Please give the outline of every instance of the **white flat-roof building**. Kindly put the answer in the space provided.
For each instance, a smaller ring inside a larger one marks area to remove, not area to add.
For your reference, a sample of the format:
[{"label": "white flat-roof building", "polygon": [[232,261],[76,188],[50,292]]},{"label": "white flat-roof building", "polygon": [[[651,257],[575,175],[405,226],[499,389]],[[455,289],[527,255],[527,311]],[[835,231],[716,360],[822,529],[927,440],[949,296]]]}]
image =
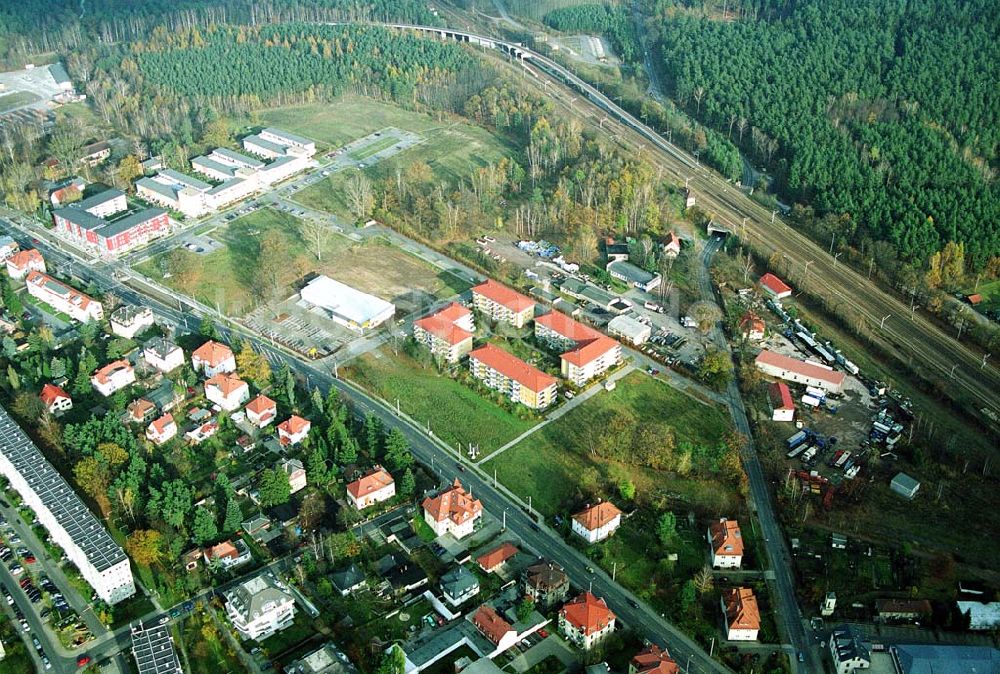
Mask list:
[{"label": "white flat-roof building", "polygon": [[307,284],[300,293],[302,300],[322,310],[334,321],[352,330],[360,332],[375,328],[394,317],[395,309],[394,305],[377,297],[364,293],[326,276],[319,276]]},{"label": "white flat-roof building", "polygon": [[213,188],[210,184],[170,169],[163,169],[154,176],[140,179],[136,182],[137,195],[146,200],[177,211],[188,217],[198,217],[210,211],[204,195]]},{"label": "white flat-roof building", "polygon": [[49,533],[54,543],[58,544],[102,600],[110,604],[119,602],[135,594],[135,587],[129,560],[96,518],[87,508],[68,484],[3,408],[0,406],[0,471]]},{"label": "white flat-roof building", "polygon": [[244,139],[244,147],[246,148],[247,140],[252,138],[251,145],[263,140],[265,145],[260,146],[273,152],[275,147],[281,147],[285,155],[298,151],[310,157],[316,152],[315,143],[307,138],[273,127],[264,128],[259,134]]},{"label": "white flat-roof building", "polygon": [[643,323],[628,315],[623,314],[612,318],[607,327],[609,333],[635,345],[639,345],[644,343],[651,337],[651,327]]}]

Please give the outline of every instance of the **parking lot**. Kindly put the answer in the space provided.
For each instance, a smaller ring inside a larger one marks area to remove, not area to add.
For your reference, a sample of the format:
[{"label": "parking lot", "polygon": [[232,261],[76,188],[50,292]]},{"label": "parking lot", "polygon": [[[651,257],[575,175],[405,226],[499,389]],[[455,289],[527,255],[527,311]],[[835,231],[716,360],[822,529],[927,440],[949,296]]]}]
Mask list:
[{"label": "parking lot", "polygon": [[274,305],[259,308],[247,316],[244,321],[247,326],[259,331],[263,335],[300,352],[320,357],[331,354],[360,336],[338,325],[325,316],[300,304],[298,294]]}]

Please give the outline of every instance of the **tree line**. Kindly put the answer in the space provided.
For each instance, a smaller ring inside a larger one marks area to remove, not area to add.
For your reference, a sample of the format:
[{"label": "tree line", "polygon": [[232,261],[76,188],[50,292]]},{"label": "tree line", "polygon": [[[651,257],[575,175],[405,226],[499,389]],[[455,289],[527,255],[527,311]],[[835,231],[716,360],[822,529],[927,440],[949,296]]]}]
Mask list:
[{"label": "tree line", "polygon": [[153,28],[163,25],[172,33],[184,29],[215,24],[240,24],[253,25],[299,21],[322,22],[396,22],[435,26],[441,22],[422,0],[256,0],[250,3],[239,0],[146,0],[139,4],[124,0],[26,0],[22,2],[0,3],[0,60],[11,66],[20,66],[34,54],[83,48],[97,40],[105,44],[125,42],[146,37]]},{"label": "tree line", "polygon": [[716,17],[681,11],[661,11],[657,16],[658,45],[669,87],[681,106],[740,146],[773,174],[778,192],[812,207],[817,214],[847,215],[834,235],[854,245],[866,238],[890,243],[902,260],[923,262],[950,241],[963,243],[972,268],[979,269],[1000,252],[1000,231],[995,226],[1000,207],[995,179],[1000,123],[1000,70],[993,47],[999,26],[994,4],[985,0],[974,0],[959,6],[934,0],[917,0],[904,5],[888,1],[808,0],[795,3],[770,3],[743,21],[718,21]]}]

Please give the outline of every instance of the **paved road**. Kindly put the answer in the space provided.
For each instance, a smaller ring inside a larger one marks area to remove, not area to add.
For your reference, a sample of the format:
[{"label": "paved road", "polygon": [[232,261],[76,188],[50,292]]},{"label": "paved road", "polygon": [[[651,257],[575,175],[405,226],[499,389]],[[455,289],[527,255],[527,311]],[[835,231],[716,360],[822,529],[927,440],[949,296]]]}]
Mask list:
[{"label": "paved road", "polygon": [[[726,391],[730,410],[736,429],[746,437],[747,443],[741,453],[750,484],[750,504],[757,517],[771,569],[774,577],[768,584],[776,610],[779,631],[783,640],[791,643],[794,653],[790,653],[793,671],[813,672],[822,670],[821,659],[811,649],[812,643],[808,638],[795,593],[791,569],[791,560],[781,527],[777,520],[769,483],[764,475],[755,447],[744,405],[736,380],[731,378]],[[699,268],[698,282],[703,300],[716,302],[709,273],[712,258],[722,245],[721,239],[713,238],[706,243],[702,253],[702,264]],[[711,336],[717,347],[732,356],[730,348],[719,324],[715,324]],[[800,651],[805,653],[806,661],[800,666],[795,655]]]},{"label": "paved road", "polygon": [[[283,361],[305,380],[324,389],[336,387],[360,417],[372,411],[389,428],[399,428],[408,439],[417,459],[427,466],[435,466],[440,478],[451,481],[458,474],[482,501],[485,508],[497,516],[506,510],[508,528],[541,554],[561,564],[577,587],[592,587],[594,592],[605,598],[622,621],[650,640],[668,648],[678,662],[690,663],[690,673],[701,674],[729,671],[679,630],[637,599],[598,568],[593,574],[587,570],[590,564],[583,555],[570,546],[555,532],[543,525],[539,525],[523,510],[524,506],[517,497],[473,466],[463,466],[460,472],[455,456],[446,447],[415,424],[397,415],[393,409],[314,363],[300,360],[253,333],[231,324],[219,324],[218,328],[223,340],[246,339],[259,351],[276,361]],[[195,313],[198,308],[187,306],[184,313],[156,298],[143,294],[114,280],[111,267],[101,263],[90,265],[75,264],[76,273],[99,287],[102,292],[114,291],[124,302],[151,307],[161,321],[193,329],[188,313]],[[43,242],[36,244],[47,259],[59,260],[65,266],[70,260],[65,253]],[[24,239],[24,233],[11,231],[15,238]]]}]

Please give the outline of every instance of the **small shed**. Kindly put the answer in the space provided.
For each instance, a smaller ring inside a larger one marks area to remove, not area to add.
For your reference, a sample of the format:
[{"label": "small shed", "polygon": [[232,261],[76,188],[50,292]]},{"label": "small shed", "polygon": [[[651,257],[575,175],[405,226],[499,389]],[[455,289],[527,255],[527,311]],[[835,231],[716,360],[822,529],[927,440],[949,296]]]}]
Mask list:
[{"label": "small shed", "polygon": [[895,492],[908,499],[912,500],[916,495],[920,487],[920,482],[905,473],[899,472],[892,480],[889,487]]}]

